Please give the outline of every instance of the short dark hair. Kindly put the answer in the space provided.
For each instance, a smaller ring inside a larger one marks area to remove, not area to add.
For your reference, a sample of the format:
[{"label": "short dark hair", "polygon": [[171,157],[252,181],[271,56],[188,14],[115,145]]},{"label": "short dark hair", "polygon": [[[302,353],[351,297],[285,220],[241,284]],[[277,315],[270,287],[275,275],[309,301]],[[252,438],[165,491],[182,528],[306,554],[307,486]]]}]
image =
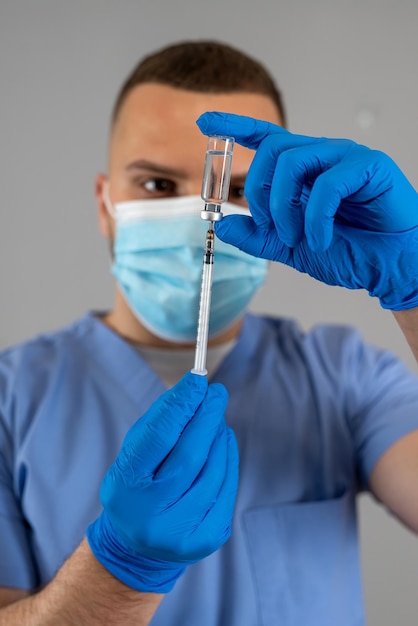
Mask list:
[{"label": "short dark hair", "polygon": [[241,51],[226,44],[215,41],[200,40],[180,42],[158,50],[141,60],[134,68],[123,84],[118,94],[113,108],[112,123],[114,123],[127,96],[138,85],[144,83],[158,83],[185,90],[206,93],[227,93],[242,92],[262,94],[270,97],[279,112],[282,122],[286,126],[286,114],[281,94],[271,75],[262,64]]}]

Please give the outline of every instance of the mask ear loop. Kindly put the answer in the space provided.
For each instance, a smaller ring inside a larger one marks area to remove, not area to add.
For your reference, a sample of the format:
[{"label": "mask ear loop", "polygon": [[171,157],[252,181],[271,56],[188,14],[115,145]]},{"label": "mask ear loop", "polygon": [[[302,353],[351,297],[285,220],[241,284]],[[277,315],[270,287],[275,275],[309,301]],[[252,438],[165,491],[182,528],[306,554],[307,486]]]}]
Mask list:
[{"label": "mask ear loop", "polygon": [[103,184],[102,200],[110,216],[114,219],[116,219],[116,211],[113,206],[110,199],[109,190],[109,181],[105,180]]}]

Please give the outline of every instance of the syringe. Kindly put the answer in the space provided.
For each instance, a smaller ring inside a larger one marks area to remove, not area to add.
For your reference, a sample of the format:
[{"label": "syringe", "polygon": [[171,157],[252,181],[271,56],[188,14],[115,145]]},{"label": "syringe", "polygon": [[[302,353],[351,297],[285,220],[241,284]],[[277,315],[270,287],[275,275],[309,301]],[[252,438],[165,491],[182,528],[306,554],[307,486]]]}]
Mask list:
[{"label": "syringe", "polygon": [[214,221],[220,221],[223,217],[221,210],[222,203],[228,199],[234,141],[232,137],[209,136],[208,141],[203,176],[201,196],[205,203],[204,209],[201,213],[201,218],[209,221],[204,248],[202,277],[197,335],[194,366],[192,372],[201,375],[207,375],[206,362],[209,330],[210,310],[214,256]]}]

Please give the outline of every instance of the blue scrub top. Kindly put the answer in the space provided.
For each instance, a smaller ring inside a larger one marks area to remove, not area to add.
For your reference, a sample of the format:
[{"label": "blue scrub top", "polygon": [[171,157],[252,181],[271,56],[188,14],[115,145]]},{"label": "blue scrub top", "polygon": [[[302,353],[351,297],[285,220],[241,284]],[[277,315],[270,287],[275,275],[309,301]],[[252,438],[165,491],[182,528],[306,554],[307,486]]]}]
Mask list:
[{"label": "blue scrub top", "polygon": [[[325,325],[304,334],[294,321],[246,315],[239,340],[212,378],[228,388],[227,421],[236,433],[240,454],[240,481],[231,539],[216,553],[189,568],[164,599],[152,622],[152,626],[243,626],[359,625],[364,623],[354,496],[367,485],[370,473],[382,453],[399,438],[418,427],[418,379],[392,355],[364,344],[355,329]],[[161,380],[131,347],[90,313],[69,327],[4,351],[0,356],[0,585],[33,589],[46,584],[81,541],[89,523],[100,514],[99,489],[102,478],[118,452],[127,430],[165,389]]]}]

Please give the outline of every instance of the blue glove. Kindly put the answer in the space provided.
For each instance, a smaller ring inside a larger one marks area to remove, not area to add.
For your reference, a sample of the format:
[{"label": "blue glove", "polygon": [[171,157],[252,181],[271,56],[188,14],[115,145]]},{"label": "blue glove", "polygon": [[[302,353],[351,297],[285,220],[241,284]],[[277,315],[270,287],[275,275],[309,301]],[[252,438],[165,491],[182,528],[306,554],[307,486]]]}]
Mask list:
[{"label": "blue glove", "polygon": [[233,136],[239,144],[257,150],[246,179],[245,192],[252,216],[229,216],[216,224],[216,233],[219,238],[254,256],[284,263],[329,285],[338,285],[353,289],[366,288],[370,295],[379,297],[382,307],[394,310],[407,309],[418,306],[418,194],[394,162],[385,154],[347,140],[305,137],[293,134],[274,124],[236,115],[214,112],[203,114],[196,122],[203,133]]},{"label": "blue glove", "polygon": [[187,565],[205,557],[219,548],[229,538],[238,480],[238,453],[234,433],[225,424],[224,415],[227,399],[226,389],[218,384],[208,385],[206,378],[189,372],[175,386],[160,397],[143,416],[128,431],[118,456],[104,478],[100,492],[103,512],[87,531],[87,538],[93,554],[115,577],[136,590],[163,593],[170,591]]}]

